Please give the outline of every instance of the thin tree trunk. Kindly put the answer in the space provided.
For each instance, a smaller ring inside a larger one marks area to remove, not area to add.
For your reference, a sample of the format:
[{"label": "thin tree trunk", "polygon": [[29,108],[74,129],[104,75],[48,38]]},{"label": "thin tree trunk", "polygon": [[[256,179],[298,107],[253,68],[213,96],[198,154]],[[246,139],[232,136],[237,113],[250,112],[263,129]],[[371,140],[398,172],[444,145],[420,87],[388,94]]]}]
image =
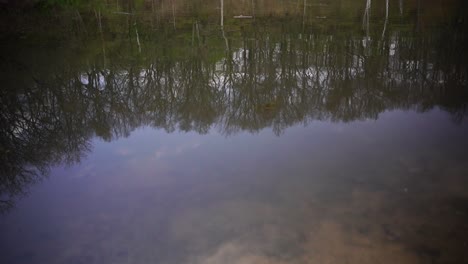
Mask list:
[{"label": "thin tree trunk", "polygon": [[252,16],[255,20],[255,1],[253,0],[251,0],[251,6],[252,12]]},{"label": "thin tree trunk", "polygon": [[229,50],[228,40],[225,35],[224,29],[223,27],[221,28],[222,32],[222,37],[224,38],[225,42],[226,50],[226,54],[228,54]]},{"label": "thin tree trunk", "polygon": [[176,29],[176,25],[175,12],[174,0],[171,1],[172,5],[172,8],[173,22],[174,29]]},{"label": "thin tree trunk", "polygon": [[403,13],[403,0],[400,0],[399,3],[399,8],[400,14],[402,17]]},{"label": "thin tree trunk", "polygon": [[140,54],[141,52],[141,46],[139,38],[138,30],[137,29],[137,25],[135,21],[134,28],[135,26],[136,38],[139,51]]},{"label": "thin tree trunk", "polygon": [[369,34],[369,26],[370,14],[371,4],[371,0],[367,0],[364,14],[363,19],[363,28],[367,29],[366,30],[366,35],[368,38]]},{"label": "thin tree trunk", "polygon": [[88,33],[85,25],[81,15],[79,11],[77,9],[76,11],[77,17],[81,26],[86,34]]},{"label": "thin tree trunk", "polygon": [[417,32],[419,32],[420,28],[420,8],[421,4],[419,3],[422,1],[418,0],[417,7],[417,24],[416,29],[417,27]]},{"label": "thin tree trunk", "polygon": [[389,7],[389,0],[386,0],[386,12],[384,26],[381,38],[383,39],[381,40],[383,40],[386,30],[387,25],[388,23]]},{"label": "thin tree trunk", "polygon": [[101,37],[102,46],[103,56],[103,60],[104,68],[106,68],[106,55],[105,44],[104,40],[102,26],[101,17],[100,8],[97,13],[96,13],[96,9],[95,12],[96,14],[98,19],[98,26]]},{"label": "thin tree trunk", "polygon": [[307,0],[304,0],[303,5],[303,21],[302,26],[304,30],[305,23],[306,9],[307,4]]},{"label": "thin tree trunk", "polygon": [[224,0],[221,0],[220,5],[220,17],[221,15],[220,22],[222,28],[224,25]]}]

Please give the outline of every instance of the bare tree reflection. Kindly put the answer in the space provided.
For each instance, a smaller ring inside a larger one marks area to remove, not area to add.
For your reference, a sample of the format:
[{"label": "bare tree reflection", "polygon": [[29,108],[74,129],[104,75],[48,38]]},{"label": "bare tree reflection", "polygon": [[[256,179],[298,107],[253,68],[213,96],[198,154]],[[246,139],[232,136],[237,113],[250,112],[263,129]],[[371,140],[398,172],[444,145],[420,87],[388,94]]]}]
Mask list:
[{"label": "bare tree reflection", "polygon": [[[79,49],[63,54],[55,50],[47,54],[48,64],[35,64],[39,51],[20,51],[32,55],[29,62],[17,62],[18,49],[5,53],[1,66],[5,73],[2,79],[0,122],[0,191],[2,208],[12,207],[14,196],[22,193],[28,185],[40,179],[52,165],[67,162],[77,162],[90,148],[90,140],[96,136],[108,141],[130,135],[133,130],[141,126],[149,126],[166,130],[194,131],[204,134],[215,128],[226,136],[242,131],[256,132],[269,127],[278,135],[290,126],[316,120],[343,122],[365,119],[375,119],[384,111],[396,109],[410,109],[422,112],[437,106],[452,114],[455,121],[460,121],[466,115],[468,99],[466,57],[467,27],[456,18],[452,30],[427,32],[414,36],[411,31],[392,27],[388,20],[388,0],[386,12],[384,32],[370,32],[369,27],[370,0],[366,4],[364,19],[365,33],[358,30],[331,33],[302,26],[303,20],[283,20],[280,27],[270,25],[279,22],[257,18],[255,23],[238,27],[234,30],[225,25],[220,35],[218,23],[211,26],[202,19],[189,23],[186,30],[183,23],[178,24],[178,31],[173,30],[174,25],[159,25],[157,34],[153,32],[154,20],[146,29],[144,21],[139,21],[138,28],[127,23],[107,25],[103,23],[94,34],[96,45],[93,46],[93,27],[88,28],[83,38],[91,43],[88,48],[98,47],[96,56],[83,55]],[[106,61],[102,61],[104,41]]]}]

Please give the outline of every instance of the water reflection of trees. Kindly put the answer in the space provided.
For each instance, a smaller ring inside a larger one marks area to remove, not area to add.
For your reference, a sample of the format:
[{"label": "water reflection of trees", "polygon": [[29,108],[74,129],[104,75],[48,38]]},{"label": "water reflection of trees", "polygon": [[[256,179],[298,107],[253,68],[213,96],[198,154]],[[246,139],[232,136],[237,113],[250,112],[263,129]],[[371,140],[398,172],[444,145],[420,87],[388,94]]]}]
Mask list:
[{"label": "water reflection of trees", "polygon": [[[62,162],[76,162],[89,148],[89,140],[95,136],[108,140],[128,136],[136,127],[147,126],[164,129],[169,132],[177,130],[205,133],[214,127],[224,134],[229,135],[241,131],[255,132],[270,126],[278,135],[289,126],[314,120],[342,121],[346,122],[363,119],[375,119],[384,111],[395,109],[408,109],[423,111],[438,106],[453,114],[455,120],[461,120],[466,113],[468,103],[466,56],[466,27],[458,24],[452,32],[440,33],[433,31],[415,36],[405,30],[389,30],[383,39],[378,32],[375,38],[346,32],[330,34],[283,23],[282,28],[271,30],[259,23],[234,32],[227,32],[228,44],[216,29],[204,29],[197,41],[182,42],[158,41],[143,30],[143,56],[135,56],[135,46],[115,45],[107,48],[107,58],[103,64],[101,56],[96,56],[94,61],[75,63],[81,59],[71,57],[73,62],[60,61],[55,68],[26,70],[6,59],[2,67],[10,77],[4,80],[5,88],[1,90],[1,170],[0,193],[5,197],[1,204],[11,205],[9,198],[21,192],[22,187],[38,179],[36,175],[47,170],[48,166]],[[174,55],[183,50],[183,56]]]}]

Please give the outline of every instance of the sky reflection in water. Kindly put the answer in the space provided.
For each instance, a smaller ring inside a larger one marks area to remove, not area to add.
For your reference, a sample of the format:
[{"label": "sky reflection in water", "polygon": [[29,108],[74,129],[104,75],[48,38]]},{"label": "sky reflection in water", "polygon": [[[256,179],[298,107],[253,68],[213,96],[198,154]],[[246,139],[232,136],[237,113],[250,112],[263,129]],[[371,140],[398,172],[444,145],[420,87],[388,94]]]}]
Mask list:
[{"label": "sky reflection in water", "polygon": [[267,129],[256,134],[242,133],[228,138],[215,132],[204,135],[193,133],[170,133],[146,128],[138,129],[130,137],[109,143],[96,140],[92,152],[78,165],[53,169],[48,179],[35,186],[27,198],[20,201],[18,208],[2,219],[2,245],[13,259],[41,263],[77,263],[81,261],[101,263],[145,263],[154,261],[164,263],[308,263],[338,262],[345,258],[353,263],[374,263],[377,259],[384,262],[416,263],[430,259],[453,259],[464,245],[460,245],[447,228],[465,228],[466,212],[454,205],[458,197],[465,197],[467,180],[466,140],[467,124],[457,125],[447,119],[447,114],[436,109],[423,114],[395,111],[384,113],[378,120],[347,123],[313,122],[306,127],[300,126],[290,127],[280,138]]},{"label": "sky reflection in water", "polygon": [[462,263],[467,261],[468,211],[468,124],[466,118],[468,98],[466,56],[467,31],[466,14],[459,13],[460,1],[454,1],[439,13],[432,2],[422,6],[411,0],[404,6],[391,5],[389,20],[384,20],[385,3],[373,3],[368,25],[364,2],[360,6],[351,1],[311,2],[311,10],[280,5],[258,6],[256,20],[234,20],[231,15],[247,10],[227,1],[225,28],[220,29],[218,12],[206,14],[192,4],[174,6],[181,13],[176,15],[167,7],[128,17],[111,9],[106,13],[74,13],[74,20],[55,17],[65,23],[47,22],[53,35],[34,27],[34,15],[18,23],[18,30],[4,34],[2,44],[1,135],[0,228],[0,263],[135,263],[252,264],[275,263]]}]

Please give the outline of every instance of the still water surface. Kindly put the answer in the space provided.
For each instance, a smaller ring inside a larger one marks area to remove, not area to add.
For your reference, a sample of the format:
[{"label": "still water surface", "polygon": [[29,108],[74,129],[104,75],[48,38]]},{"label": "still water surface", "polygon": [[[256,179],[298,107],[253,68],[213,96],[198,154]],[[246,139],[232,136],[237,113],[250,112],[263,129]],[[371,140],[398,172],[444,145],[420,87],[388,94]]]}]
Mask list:
[{"label": "still water surface", "polygon": [[[197,264],[360,263],[466,263],[468,259],[468,119],[467,20],[462,1],[439,2],[390,1],[387,14],[386,1],[374,2],[366,10],[366,1],[297,1],[287,4],[283,1],[236,4],[226,0],[224,27],[220,27],[218,6],[180,4],[168,9],[169,3],[164,6],[111,6],[107,12],[102,9],[71,11],[65,14],[32,15],[19,21],[14,29],[2,27],[1,157],[0,263],[190,263]],[[233,19],[238,15],[257,14],[251,19]]]}]

